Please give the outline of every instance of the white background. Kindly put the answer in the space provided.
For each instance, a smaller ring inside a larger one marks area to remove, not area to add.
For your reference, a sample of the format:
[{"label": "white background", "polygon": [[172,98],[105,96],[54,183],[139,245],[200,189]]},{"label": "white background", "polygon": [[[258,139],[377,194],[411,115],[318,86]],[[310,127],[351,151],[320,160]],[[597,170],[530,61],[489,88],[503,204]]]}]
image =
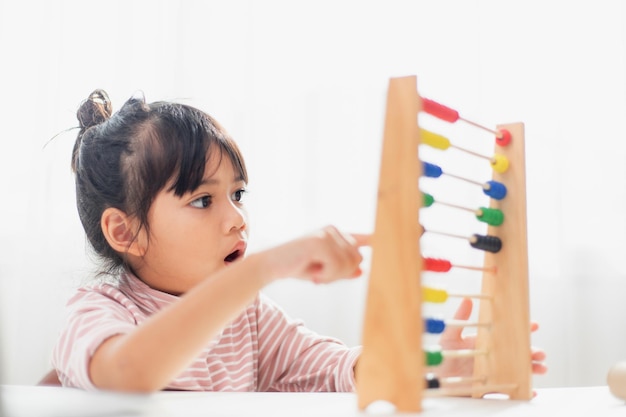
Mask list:
[{"label": "white background", "polygon": [[[3,383],[34,384],[49,368],[50,351],[62,323],[64,304],[73,287],[89,281],[93,269],[75,207],[70,155],[76,132],[75,110],[94,88],[107,89],[117,110],[136,90],[143,90],[148,100],[176,100],[192,104],[215,116],[239,142],[246,157],[250,174],[251,250],[272,245],[330,223],[351,231],[372,231],[387,81],[392,76],[417,75],[420,94],[457,108],[464,117],[491,126],[503,122],[524,121],[526,128],[526,147],[531,316],[542,325],[532,342],[548,351],[549,375],[534,378],[536,387],[602,385],[610,365],[626,357],[625,176],[626,64],[626,5],[619,0],[571,1],[125,1],[0,1],[0,301]],[[294,280],[275,284],[266,291],[289,311],[319,332],[339,337],[351,345],[359,344],[367,277],[322,288]]]}]

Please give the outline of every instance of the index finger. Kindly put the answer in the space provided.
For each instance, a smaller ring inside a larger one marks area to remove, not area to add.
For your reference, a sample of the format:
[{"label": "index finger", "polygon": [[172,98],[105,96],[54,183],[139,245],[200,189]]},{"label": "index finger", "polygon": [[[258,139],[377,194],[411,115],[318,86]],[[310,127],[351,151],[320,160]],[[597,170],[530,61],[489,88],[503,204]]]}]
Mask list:
[{"label": "index finger", "polygon": [[359,247],[366,246],[370,246],[371,244],[371,234],[360,234],[350,233],[350,235],[355,241],[355,245]]}]

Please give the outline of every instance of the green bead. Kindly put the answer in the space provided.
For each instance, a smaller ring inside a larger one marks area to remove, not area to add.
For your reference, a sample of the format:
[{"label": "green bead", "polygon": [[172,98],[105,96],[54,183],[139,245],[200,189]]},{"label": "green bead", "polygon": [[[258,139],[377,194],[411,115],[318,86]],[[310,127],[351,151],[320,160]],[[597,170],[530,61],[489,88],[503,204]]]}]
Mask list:
[{"label": "green bead", "polygon": [[504,216],[501,210],[482,207],[477,211],[481,214],[477,214],[477,219],[488,224],[492,226],[498,226],[502,224],[504,219]]},{"label": "green bead", "polygon": [[434,203],[434,199],[433,196],[427,193],[424,193],[423,196],[423,206],[425,207],[429,207]]},{"label": "green bead", "polygon": [[443,355],[441,351],[425,351],[425,361],[427,366],[434,366],[439,365],[442,363],[443,359]]}]

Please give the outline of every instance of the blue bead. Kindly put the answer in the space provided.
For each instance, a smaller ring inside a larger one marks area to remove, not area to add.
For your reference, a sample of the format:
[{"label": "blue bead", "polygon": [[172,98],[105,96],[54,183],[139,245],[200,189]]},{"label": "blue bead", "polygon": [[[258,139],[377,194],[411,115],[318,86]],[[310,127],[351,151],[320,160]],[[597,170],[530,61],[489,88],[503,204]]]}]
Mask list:
[{"label": "blue bead", "polygon": [[506,196],[507,192],[506,186],[503,184],[493,180],[486,183],[487,187],[483,190],[485,194],[497,200],[502,200]]},{"label": "blue bead", "polygon": [[435,334],[439,334],[443,332],[445,328],[445,324],[443,320],[428,318],[424,320],[425,333]]},{"label": "blue bead", "polygon": [[441,176],[443,172],[442,173],[442,169],[438,166],[427,162],[423,162],[423,170],[424,174],[426,177],[437,178]]}]

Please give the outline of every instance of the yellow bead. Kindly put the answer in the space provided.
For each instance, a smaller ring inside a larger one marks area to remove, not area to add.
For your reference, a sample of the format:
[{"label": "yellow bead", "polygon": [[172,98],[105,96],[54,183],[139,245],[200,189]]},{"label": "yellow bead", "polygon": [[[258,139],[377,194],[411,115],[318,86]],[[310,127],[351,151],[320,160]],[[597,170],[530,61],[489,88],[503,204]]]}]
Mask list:
[{"label": "yellow bead", "polygon": [[494,170],[499,173],[503,173],[506,172],[509,166],[509,160],[503,155],[496,154],[491,161],[491,165]]},{"label": "yellow bead", "polygon": [[445,137],[441,135],[422,129],[420,129],[421,137],[421,143],[432,147],[438,149],[445,150],[450,147],[450,141]]},{"label": "yellow bead", "polygon": [[446,302],[448,297],[448,293],[444,290],[436,289],[426,287],[422,289],[423,300],[427,302],[438,303],[442,303]]}]

